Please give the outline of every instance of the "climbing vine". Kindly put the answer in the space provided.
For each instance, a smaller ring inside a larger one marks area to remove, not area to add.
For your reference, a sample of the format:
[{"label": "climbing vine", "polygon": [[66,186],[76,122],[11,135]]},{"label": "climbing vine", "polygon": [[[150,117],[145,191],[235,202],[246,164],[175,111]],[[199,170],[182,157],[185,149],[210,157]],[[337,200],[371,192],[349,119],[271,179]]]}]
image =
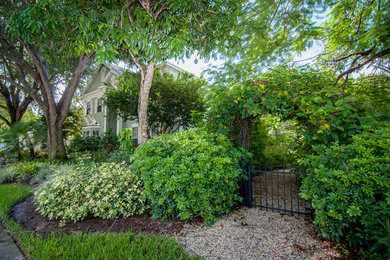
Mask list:
[{"label": "climbing vine", "polygon": [[[279,67],[268,73],[261,74],[258,78],[244,81],[235,84],[215,96],[212,107],[207,119],[211,128],[215,131],[222,132],[229,135],[234,139],[239,139],[238,143],[249,151],[248,141],[242,143],[243,139],[250,140],[250,124],[254,118],[269,113],[279,116],[283,119],[295,118],[303,126],[305,139],[312,145],[334,142],[341,144],[347,143],[353,135],[360,132],[365,121],[363,108],[351,97],[347,95],[337,86],[333,85],[334,81],[329,74],[322,72],[317,72],[307,67],[289,70]],[[239,129],[239,134],[234,135],[235,128]]]}]

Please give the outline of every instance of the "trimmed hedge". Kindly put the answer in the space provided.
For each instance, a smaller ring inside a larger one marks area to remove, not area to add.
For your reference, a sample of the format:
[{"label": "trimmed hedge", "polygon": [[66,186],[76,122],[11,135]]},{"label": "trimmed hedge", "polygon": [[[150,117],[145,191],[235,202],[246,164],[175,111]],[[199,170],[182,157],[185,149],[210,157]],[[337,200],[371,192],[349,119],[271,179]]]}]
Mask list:
[{"label": "trimmed hedge", "polygon": [[228,138],[222,135],[210,133],[196,129],[158,137],[151,140],[137,148],[133,156],[132,166],[134,170],[140,177],[144,183],[145,195],[151,207],[153,217],[159,218],[178,217],[183,220],[192,219],[199,216],[204,218],[206,224],[211,224],[216,221],[217,217],[228,211],[240,198],[238,193],[239,183],[243,176],[243,172],[240,166],[240,161],[246,158],[246,153],[233,147]]}]

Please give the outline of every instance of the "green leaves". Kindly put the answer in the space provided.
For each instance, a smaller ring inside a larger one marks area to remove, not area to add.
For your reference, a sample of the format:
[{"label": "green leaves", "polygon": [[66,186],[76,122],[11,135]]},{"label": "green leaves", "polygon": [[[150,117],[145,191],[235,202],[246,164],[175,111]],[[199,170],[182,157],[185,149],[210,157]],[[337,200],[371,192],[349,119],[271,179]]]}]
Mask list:
[{"label": "green leaves", "polygon": [[206,224],[212,224],[222,214],[228,212],[231,206],[240,199],[238,192],[238,185],[243,175],[240,166],[240,161],[244,159],[245,155],[242,151],[235,149],[226,137],[218,134],[211,134],[201,130],[195,129],[193,130],[180,132],[170,135],[164,135],[152,139],[137,148],[133,156],[133,162],[132,166],[145,184],[145,196],[148,200],[154,217],[178,217],[185,220],[194,218],[199,216],[204,218]]},{"label": "green leaves", "polygon": [[277,115],[284,119],[296,118],[299,124],[305,128],[304,134],[312,145],[325,144],[331,142],[348,143],[353,135],[360,132],[365,111],[359,109],[360,104],[355,102],[353,97],[347,96],[337,87],[333,85],[333,81],[328,73],[315,71],[308,67],[302,67],[298,69],[290,69],[280,66],[269,72],[261,74],[255,79],[242,81],[231,86],[228,90],[223,89],[215,94],[215,98],[210,102],[212,107],[208,121],[211,129],[222,132],[227,128],[231,130],[235,127],[232,123],[238,117],[242,119],[260,116],[265,113]]},{"label": "green leaves", "polygon": [[381,224],[390,213],[390,195],[389,191],[390,183],[390,141],[390,128],[388,123],[378,125],[374,128],[353,136],[351,143],[345,146],[336,145],[324,146],[319,146],[314,149],[315,153],[307,158],[306,162],[310,167],[309,175],[304,179],[301,189],[301,194],[304,198],[312,200],[312,205],[316,209],[314,222],[319,232],[325,237],[337,241],[346,240],[352,245],[362,247],[366,249],[377,248],[371,253],[376,253],[379,258],[386,250],[378,241],[382,240],[383,230]]},{"label": "green leaves", "polygon": [[124,163],[119,164],[115,163],[104,163],[102,164],[92,164],[79,166],[71,169],[63,175],[59,175],[40,186],[35,192],[35,197],[38,211],[43,215],[51,218],[58,218],[64,221],[79,221],[86,217],[88,214],[105,219],[112,219],[122,214],[124,218],[129,216],[143,213],[147,208],[144,201],[141,197],[143,193],[142,184],[137,176],[132,173]]},{"label": "green leaves", "polygon": [[[176,78],[169,74],[165,73],[161,74],[165,67],[160,70],[156,70],[153,81],[150,96],[149,94],[148,116],[149,127],[155,134],[162,134],[170,131],[174,131],[180,127],[184,128],[188,128],[197,124],[201,118],[197,117],[193,117],[194,114],[203,113],[205,109],[203,99],[203,89],[206,85],[205,80],[196,78],[186,73],[182,73]],[[119,83],[117,88],[107,88],[105,94],[105,103],[111,109],[119,112],[125,118],[135,119],[138,118],[138,102],[140,79],[140,75],[132,72],[125,72],[118,77]]]}]

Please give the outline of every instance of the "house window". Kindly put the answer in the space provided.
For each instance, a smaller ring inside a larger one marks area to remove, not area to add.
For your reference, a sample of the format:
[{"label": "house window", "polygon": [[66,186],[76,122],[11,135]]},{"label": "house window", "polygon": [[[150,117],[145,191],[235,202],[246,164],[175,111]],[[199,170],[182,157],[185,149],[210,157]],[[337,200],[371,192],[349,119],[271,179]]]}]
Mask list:
[{"label": "house window", "polygon": [[84,135],[83,133],[84,136],[89,136],[89,131],[84,131]]},{"label": "house window", "polygon": [[135,144],[138,144],[138,127],[132,127],[133,135],[131,139],[133,139]]},{"label": "house window", "polygon": [[99,131],[93,131],[93,136],[99,137]]},{"label": "house window", "polygon": [[102,102],[103,104],[102,99],[98,99],[97,102],[97,113],[102,112]]},{"label": "house window", "polygon": [[87,102],[86,115],[92,114],[91,113],[91,102],[89,102],[91,101]]}]

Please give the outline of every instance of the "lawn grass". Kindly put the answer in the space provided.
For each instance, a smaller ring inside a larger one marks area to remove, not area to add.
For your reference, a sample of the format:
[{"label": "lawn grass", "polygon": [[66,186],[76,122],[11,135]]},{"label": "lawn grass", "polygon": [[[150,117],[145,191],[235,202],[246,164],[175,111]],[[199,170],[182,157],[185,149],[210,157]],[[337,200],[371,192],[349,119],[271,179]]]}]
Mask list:
[{"label": "lawn grass", "polygon": [[69,235],[58,233],[54,233],[46,237],[38,236],[22,228],[21,225],[10,219],[9,214],[10,210],[13,205],[31,194],[32,188],[27,186],[5,185],[0,185],[0,216],[7,230],[9,230],[17,241],[28,259],[34,259],[132,259],[194,259],[174,240],[170,238],[159,236],[139,235],[135,236],[132,232],[114,233],[80,233]]}]

